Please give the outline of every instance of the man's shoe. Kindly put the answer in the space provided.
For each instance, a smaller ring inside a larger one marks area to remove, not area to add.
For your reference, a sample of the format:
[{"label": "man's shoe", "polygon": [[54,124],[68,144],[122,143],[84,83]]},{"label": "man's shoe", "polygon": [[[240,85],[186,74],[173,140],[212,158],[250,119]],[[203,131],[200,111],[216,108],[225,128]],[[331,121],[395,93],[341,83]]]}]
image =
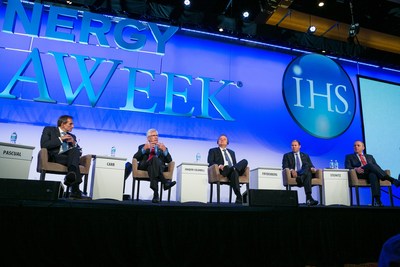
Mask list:
[{"label": "man's shoe", "polygon": [[237,196],[236,199],[235,204],[242,204],[243,202],[242,196],[240,195],[241,196]]},{"label": "man's shoe", "polygon": [[306,202],[307,206],[313,206],[318,205],[319,202],[318,201],[313,199],[312,197],[310,200],[309,198]]},{"label": "man's shoe", "polygon": [[[399,187],[400,185],[400,180],[398,179],[394,179],[394,177],[392,181],[391,181],[394,186]],[[400,175],[399,176],[400,178]]]},{"label": "man's shoe", "polygon": [[70,193],[69,198],[73,199],[84,200],[91,200],[91,197],[89,197],[83,194],[82,191],[78,190],[80,191],[72,192]]},{"label": "man's shoe", "polygon": [[176,181],[169,181],[165,183],[164,186],[164,190],[168,190],[173,187],[176,183]]},{"label": "man's shoe", "polygon": [[64,183],[66,186],[70,186],[72,184],[76,181],[76,174],[73,172],[68,172],[64,179]]},{"label": "man's shoe", "polygon": [[382,202],[380,201],[382,200],[377,199],[375,200],[374,201],[373,206],[378,207],[383,207],[384,206]]},{"label": "man's shoe", "polygon": [[152,203],[159,203],[159,197],[158,193],[154,193],[152,201]]}]

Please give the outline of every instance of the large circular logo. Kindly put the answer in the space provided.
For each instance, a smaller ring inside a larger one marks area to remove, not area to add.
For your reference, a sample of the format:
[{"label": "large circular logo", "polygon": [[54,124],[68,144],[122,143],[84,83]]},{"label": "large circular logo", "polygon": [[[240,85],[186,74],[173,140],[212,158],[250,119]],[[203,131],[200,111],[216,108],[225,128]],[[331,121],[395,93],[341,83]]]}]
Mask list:
[{"label": "large circular logo", "polygon": [[283,95],[286,106],[292,117],[300,127],[310,134],[317,137],[327,139],[337,137],[347,130],[351,124],[355,114],[355,95],[352,83],[345,71],[336,62],[325,56],[317,54],[307,54],[294,59],[288,66],[285,72],[283,80]]}]

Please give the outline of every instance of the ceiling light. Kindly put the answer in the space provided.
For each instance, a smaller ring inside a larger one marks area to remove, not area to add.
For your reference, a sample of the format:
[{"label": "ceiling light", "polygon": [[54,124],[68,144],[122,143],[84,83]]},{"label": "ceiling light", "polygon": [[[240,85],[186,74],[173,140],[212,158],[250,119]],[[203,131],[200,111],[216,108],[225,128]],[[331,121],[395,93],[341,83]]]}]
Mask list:
[{"label": "ceiling light", "polygon": [[221,26],[218,30],[219,32],[223,32],[224,30]]},{"label": "ceiling light", "polygon": [[248,18],[250,14],[248,11],[244,11],[242,14],[243,18]]},{"label": "ceiling light", "polygon": [[323,7],[325,5],[324,1],[319,1],[318,4],[319,7]]},{"label": "ceiling light", "polygon": [[307,32],[311,34],[315,33],[316,31],[316,26],[312,25],[308,28],[308,31]]},{"label": "ceiling light", "polygon": [[191,1],[189,0],[184,0],[184,5],[187,7],[191,5]]}]

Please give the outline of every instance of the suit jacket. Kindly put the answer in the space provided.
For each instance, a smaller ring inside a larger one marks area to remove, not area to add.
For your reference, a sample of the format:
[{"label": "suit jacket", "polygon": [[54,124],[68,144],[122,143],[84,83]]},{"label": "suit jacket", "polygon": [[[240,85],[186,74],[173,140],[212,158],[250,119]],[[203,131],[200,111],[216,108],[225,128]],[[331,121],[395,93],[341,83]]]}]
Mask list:
[{"label": "suit jacket", "polygon": [[[58,127],[48,126],[46,126],[43,130],[41,137],[41,148],[46,148],[48,151],[49,157],[52,159],[59,153],[62,143],[60,139],[60,132]],[[76,136],[71,133],[67,133],[72,136],[76,143]],[[69,146],[72,146],[72,143],[69,143]],[[79,145],[76,146],[79,147]]]},{"label": "suit jacket", "polygon": [[[346,155],[345,160],[345,168],[348,169],[352,169],[356,168],[361,167],[361,162],[356,153],[354,153]],[[369,154],[364,154],[365,160],[366,158],[367,163],[369,163],[377,165],[377,164],[373,156]]]},{"label": "suit jacket", "polygon": [[[144,154],[142,151],[142,149],[145,144],[143,144],[138,147],[138,151],[134,154],[134,158],[135,158],[138,160],[139,164],[139,169],[141,169],[141,166],[145,166],[150,154],[150,149],[145,150]],[[163,152],[159,149],[158,150],[156,156],[165,164],[170,162],[172,161],[172,157],[170,153],[168,152],[169,153],[165,156]]]},{"label": "suit jacket", "polygon": [[[218,147],[214,148],[211,148],[208,153],[208,162],[209,166],[211,166],[215,164],[220,165],[224,165],[224,158],[221,149]],[[233,162],[232,162],[234,166],[237,162],[236,161],[235,152],[232,150],[227,148],[227,150],[229,153],[231,157]]]},{"label": "suit jacket", "polygon": [[[289,152],[285,154],[284,154],[282,162],[282,169],[288,168],[291,169],[295,169],[295,159],[294,154],[293,152]],[[314,166],[308,154],[302,152],[298,152],[300,153],[300,157],[303,167],[306,163],[309,167],[310,168],[314,168]]]}]

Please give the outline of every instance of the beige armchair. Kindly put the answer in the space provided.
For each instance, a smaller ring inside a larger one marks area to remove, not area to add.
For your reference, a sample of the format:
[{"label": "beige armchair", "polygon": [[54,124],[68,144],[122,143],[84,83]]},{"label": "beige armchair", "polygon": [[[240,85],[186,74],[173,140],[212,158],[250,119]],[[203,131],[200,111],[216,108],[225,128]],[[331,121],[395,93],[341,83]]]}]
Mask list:
[{"label": "beige armchair", "polygon": [[[135,184],[137,180],[137,185],[136,200],[140,199],[139,198],[140,185],[140,181],[146,181],[150,182],[150,179],[148,175],[147,171],[141,170],[138,169],[138,163],[137,159],[133,158],[132,163],[132,176],[133,180],[132,185],[132,201],[134,198],[135,188]],[[171,161],[168,165],[168,170],[163,173],[166,180],[172,180],[175,166],[175,162]],[[162,201],[163,184],[161,184],[160,189],[160,201]],[[170,202],[171,188],[168,191],[168,202]]]},{"label": "beige armchair", "polygon": [[[322,193],[323,177],[322,170],[320,169],[315,169],[315,170],[312,174],[311,186],[319,186],[320,203],[321,202],[322,204]],[[287,188],[285,189],[290,191],[292,187],[296,186],[297,187],[298,186],[295,178],[292,177],[291,173],[289,168],[285,168],[282,172],[283,181],[283,185]]]},{"label": "beige armchair", "polygon": [[[349,177],[350,197],[351,205],[353,205],[353,192],[352,188],[354,187],[355,189],[357,206],[361,205],[360,204],[359,191],[359,187],[371,187],[371,186],[367,181],[366,179],[358,179],[356,171],[352,168],[349,172],[348,179]],[[383,187],[388,187],[389,195],[391,206],[395,205],[393,203],[392,186],[391,182],[387,180],[384,181],[380,180],[380,186]],[[390,170],[385,170],[386,174],[390,176]],[[371,193],[371,204],[373,205],[374,200]]]},{"label": "beige armchair", "polygon": [[[68,172],[67,166],[57,163],[49,161],[48,156],[48,152],[46,148],[41,148],[38,154],[37,170],[40,174],[40,180],[43,181],[45,180],[46,173],[66,175]],[[83,176],[84,183],[83,190],[83,194],[87,194],[88,177],[91,165],[92,155],[88,155],[81,156],[80,161],[80,172]]]},{"label": "beige armchair", "polygon": [[[221,175],[217,164],[215,164],[209,167],[208,168],[208,182],[210,185],[210,203],[212,203],[213,189],[213,185],[216,184],[217,186],[217,203],[220,203],[220,185],[230,185],[230,182],[228,178]],[[246,185],[246,189],[249,190],[249,176],[250,170],[249,172],[249,167],[246,167],[246,169],[243,175],[239,177],[239,184],[241,185],[245,184]],[[230,204],[232,200],[232,188],[230,187],[229,202]]]}]

